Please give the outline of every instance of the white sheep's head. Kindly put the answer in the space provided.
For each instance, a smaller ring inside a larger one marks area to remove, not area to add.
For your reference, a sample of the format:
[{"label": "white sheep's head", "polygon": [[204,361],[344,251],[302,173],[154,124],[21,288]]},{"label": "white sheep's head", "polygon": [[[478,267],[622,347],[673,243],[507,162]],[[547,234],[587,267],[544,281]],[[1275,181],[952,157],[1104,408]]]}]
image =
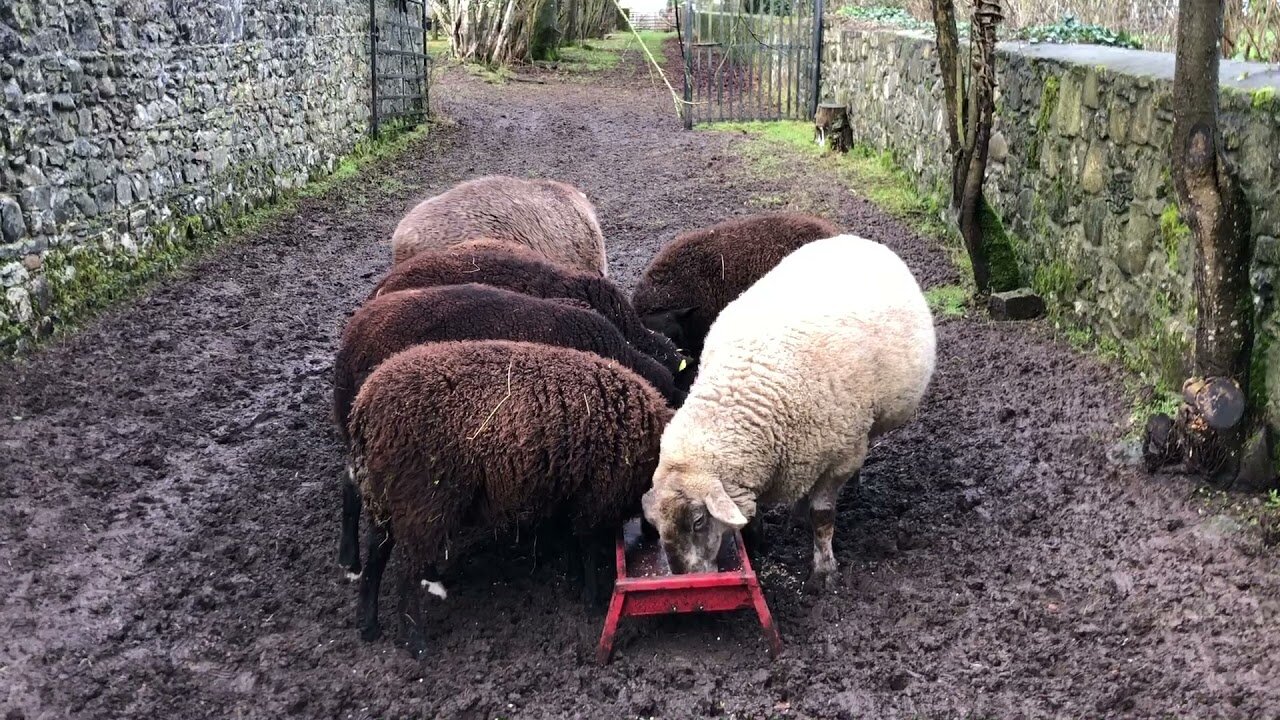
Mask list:
[{"label": "white sheep's head", "polygon": [[725,490],[718,478],[684,469],[660,466],[655,477],[654,487],[643,495],[642,504],[645,517],[658,531],[664,551],[673,572],[679,574],[717,571],[716,561],[725,533],[735,531],[746,525],[747,519]]}]

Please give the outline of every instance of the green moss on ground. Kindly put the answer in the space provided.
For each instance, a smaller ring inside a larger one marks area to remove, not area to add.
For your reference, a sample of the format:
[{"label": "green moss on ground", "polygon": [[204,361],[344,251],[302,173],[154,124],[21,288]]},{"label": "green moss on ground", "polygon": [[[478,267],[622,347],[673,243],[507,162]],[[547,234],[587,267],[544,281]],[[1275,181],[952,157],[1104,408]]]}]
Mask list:
[{"label": "green moss on ground", "polygon": [[[366,138],[357,143],[353,151],[341,159],[330,174],[258,208],[238,214],[226,207],[213,211],[217,219],[207,222],[198,215],[179,216],[156,224],[143,233],[152,239],[136,247],[88,245],[52,250],[44,255],[39,274],[47,284],[47,303],[36,310],[36,321],[23,326],[13,322],[0,323],[0,357],[12,356],[21,346],[32,347],[52,337],[74,330],[102,310],[140,294],[150,283],[177,272],[211,249],[296,209],[298,199],[321,195],[338,187],[368,166],[398,154],[426,135],[430,125],[424,124],[410,130],[401,125],[386,126],[378,139]],[[0,319],[13,314],[0,312]],[[8,303],[0,296],[0,305]]]},{"label": "green moss on ground", "polygon": [[969,291],[966,287],[958,285],[946,285],[928,289],[924,291],[925,298],[934,314],[946,317],[962,317],[966,315],[968,303],[971,296]]}]

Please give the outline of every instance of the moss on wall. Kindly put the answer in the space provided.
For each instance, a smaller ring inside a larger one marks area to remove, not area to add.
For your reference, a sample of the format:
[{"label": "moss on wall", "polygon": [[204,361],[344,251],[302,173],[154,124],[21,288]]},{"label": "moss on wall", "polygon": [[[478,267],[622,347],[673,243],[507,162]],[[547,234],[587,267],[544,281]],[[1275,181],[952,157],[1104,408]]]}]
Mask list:
[{"label": "moss on wall", "polygon": [[[267,203],[253,209],[243,197],[213,208],[205,215],[177,214],[136,234],[144,241],[136,245],[102,244],[82,245],[46,252],[38,275],[46,290],[38,300],[34,322],[18,323],[3,311],[7,301],[0,295],[0,358],[18,354],[57,334],[72,330],[102,310],[137,295],[151,283],[178,270],[216,246],[295,209],[298,198],[314,196],[329,191],[370,164],[399,153],[427,133],[428,124],[411,129],[406,126],[394,126],[378,138],[359,141],[352,153],[341,159],[330,174],[292,192],[276,193],[262,201]],[[242,167],[231,172],[244,174],[253,170]]]},{"label": "moss on wall", "polygon": [[1041,94],[1040,104],[1028,150],[1025,160],[1028,168],[1034,168],[1038,166],[1044,137],[1049,129],[1052,116],[1058,102],[1060,91],[1060,79],[1055,75],[1050,75],[1045,79]]},{"label": "moss on wall", "polygon": [[1176,204],[1171,203],[1166,206],[1159,219],[1160,234],[1165,251],[1168,265],[1171,270],[1177,270],[1179,262],[1180,247],[1190,238],[1190,230],[1181,217]]},{"label": "moss on wall", "polygon": [[1019,264],[1019,258],[1012,239],[1006,231],[998,213],[983,197],[979,207],[979,219],[989,267],[991,287],[994,292],[1013,290],[1022,287],[1022,274]]}]

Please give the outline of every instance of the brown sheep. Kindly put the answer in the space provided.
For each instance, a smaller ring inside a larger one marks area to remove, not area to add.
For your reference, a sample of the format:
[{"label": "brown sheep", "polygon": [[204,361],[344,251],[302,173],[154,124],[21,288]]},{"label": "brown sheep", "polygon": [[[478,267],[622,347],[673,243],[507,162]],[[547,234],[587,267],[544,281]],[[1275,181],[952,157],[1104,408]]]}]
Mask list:
[{"label": "brown sheep", "polygon": [[586,589],[593,594],[596,552],[638,508],[658,461],[660,437],[672,412],[659,393],[637,375],[613,361],[582,351],[533,343],[502,341],[460,341],[417,345],[384,361],[365,381],[352,409],[350,462],[370,520],[367,561],[360,585],[357,620],[362,637],[370,641],[380,636],[377,609],[381,578],[393,549],[404,549],[408,571],[434,594],[446,596],[438,574],[480,544],[503,532],[534,529],[547,521],[566,521],[586,550]]},{"label": "brown sheep", "polygon": [[403,264],[397,265],[374,289],[368,298],[403,289],[470,283],[480,283],[542,298],[569,298],[585,302],[617,327],[630,344],[657,361],[677,378],[688,369],[688,359],[678,351],[668,338],[646,328],[624,294],[609,280],[552,263],[523,247],[495,240],[475,240],[442,249],[423,251]]},{"label": "brown sheep", "polygon": [[[344,444],[349,440],[347,425],[352,403],[364,379],[385,359],[416,344],[455,340],[518,340],[572,348],[615,360],[640,375],[676,407],[683,401],[684,393],[676,389],[672,375],[655,360],[630,346],[617,328],[599,314],[573,300],[538,298],[481,284],[472,283],[400,291],[382,295],[360,308],[345,327],[334,365],[334,419]],[[356,488],[349,480],[343,483],[343,510],[339,561],[353,578],[360,573],[358,530],[361,503]]]},{"label": "brown sheep", "polygon": [[[707,332],[721,310],[797,248],[815,240],[840,235],[839,228],[822,218],[796,213],[765,213],[725,221],[710,227],[683,233],[661,249],[645,269],[632,295],[632,303],[647,327],[667,336],[696,363]],[[684,377],[690,383],[694,373],[689,371]]]},{"label": "brown sheep", "polygon": [[507,176],[493,175],[466,181],[417,205],[398,224],[392,236],[393,262],[398,265],[425,249],[441,248],[478,238],[505,240],[534,250],[554,262],[602,277],[607,276],[607,262],[603,237],[594,206],[582,192],[567,183],[542,179],[529,180]]}]

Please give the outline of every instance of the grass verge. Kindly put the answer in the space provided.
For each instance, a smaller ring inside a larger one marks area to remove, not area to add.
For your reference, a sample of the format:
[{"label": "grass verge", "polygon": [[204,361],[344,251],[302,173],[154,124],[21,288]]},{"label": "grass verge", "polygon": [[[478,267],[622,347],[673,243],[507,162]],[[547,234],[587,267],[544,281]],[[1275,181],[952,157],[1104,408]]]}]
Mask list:
[{"label": "grass verge", "polygon": [[[972,267],[956,232],[943,221],[944,199],[937,195],[921,195],[909,174],[898,165],[891,153],[876,151],[865,145],[855,145],[848,154],[832,156],[822,167],[831,172],[851,191],[871,201],[887,213],[901,220],[922,234],[938,240],[960,272],[966,295],[972,293]],[[746,134],[750,140],[737,151],[758,175],[774,178],[797,172],[794,161],[798,158],[818,159],[830,155],[814,139],[813,125],[800,121],[776,121],[772,122],[721,122],[698,126],[710,131]],[[786,205],[786,201],[773,195],[755,199],[754,205],[764,208],[779,208]]]}]

